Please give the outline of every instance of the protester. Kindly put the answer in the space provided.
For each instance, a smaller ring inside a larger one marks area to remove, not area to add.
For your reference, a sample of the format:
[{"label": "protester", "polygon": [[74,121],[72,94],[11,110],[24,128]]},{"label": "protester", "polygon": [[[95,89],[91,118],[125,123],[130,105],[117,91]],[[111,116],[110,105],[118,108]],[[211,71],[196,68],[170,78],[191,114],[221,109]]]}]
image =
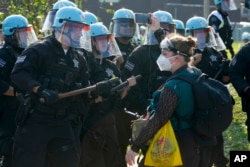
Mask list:
[{"label": "protester", "polygon": [[[174,26],[169,26],[173,24],[172,20],[172,16],[169,12],[163,11],[155,11],[151,16],[151,24],[147,24],[148,32],[146,42],[145,44],[140,46],[134,50],[128,58],[123,71],[122,75],[123,81],[133,75],[134,76],[140,74],[142,77],[135,86],[131,88],[128,94],[124,99],[124,105],[127,109],[133,113],[136,113],[140,115],[146,115],[149,102],[152,97],[152,93],[160,87],[169,76],[171,72],[164,71],[160,71],[157,66],[156,61],[159,56],[161,52],[159,45],[161,41],[165,36],[165,32],[167,34],[170,32],[175,32]],[[127,146],[129,143],[128,141],[131,136],[131,127],[130,129],[131,122],[135,117],[122,112],[117,115],[117,124],[119,140],[121,145],[122,152],[125,156]]]},{"label": "protester", "polygon": [[[152,138],[163,125],[169,121],[171,121],[176,137],[179,146],[184,167],[198,167],[199,159],[199,147],[195,137],[194,131],[191,128],[191,122],[184,121],[177,118],[177,114],[182,116],[188,119],[184,120],[191,120],[192,113],[194,112],[194,99],[192,91],[192,86],[186,82],[177,79],[173,79],[164,83],[161,92],[157,107],[154,115],[150,119],[146,126],[142,130],[140,134],[136,140],[131,142],[131,148],[127,151],[125,159],[129,166],[135,164],[135,157],[138,153],[140,148],[144,154],[146,152],[145,147],[146,142]],[[190,59],[193,54],[194,49],[196,45],[195,41],[189,37],[185,37],[178,35],[173,35],[172,37],[166,38],[161,42],[161,47],[162,51],[161,54],[157,60],[159,68],[164,71],[170,71],[174,75],[181,75],[192,78],[197,76],[201,73],[198,69],[188,66]],[[144,166],[142,160],[139,166]]]}]

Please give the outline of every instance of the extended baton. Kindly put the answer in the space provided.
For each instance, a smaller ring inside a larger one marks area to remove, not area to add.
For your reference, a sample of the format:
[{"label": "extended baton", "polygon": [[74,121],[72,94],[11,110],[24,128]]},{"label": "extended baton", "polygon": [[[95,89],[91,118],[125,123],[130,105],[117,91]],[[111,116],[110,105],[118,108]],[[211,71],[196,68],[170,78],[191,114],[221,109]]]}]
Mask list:
[{"label": "extended baton", "polygon": [[[63,93],[59,93],[58,95],[58,99],[61,99],[69,97],[74,96],[85,93],[96,90],[96,85],[93,85],[88,87],[75,90]],[[119,80],[119,78],[117,77],[110,79],[109,82],[114,83],[118,82]],[[44,98],[40,98],[39,100],[41,103],[45,103],[45,99]]]}]

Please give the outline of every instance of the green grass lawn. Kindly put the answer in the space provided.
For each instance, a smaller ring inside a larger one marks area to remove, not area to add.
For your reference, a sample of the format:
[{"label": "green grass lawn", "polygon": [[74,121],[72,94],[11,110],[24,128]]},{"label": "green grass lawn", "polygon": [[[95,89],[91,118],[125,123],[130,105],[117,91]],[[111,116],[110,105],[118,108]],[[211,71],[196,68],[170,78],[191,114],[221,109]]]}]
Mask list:
[{"label": "green grass lawn", "polygon": [[223,134],[225,142],[224,148],[225,150],[225,154],[228,158],[229,156],[229,152],[233,150],[250,150],[250,145],[247,139],[247,130],[245,124],[246,117],[246,113],[241,111],[241,102],[240,98],[235,90],[230,83],[230,91],[236,102],[234,106],[233,115],[233,121],[230,126]]},{"label": "green grass lawn", "polygon": [[[241,105],[241,100],[237,93],[231,84],[230,83],[229,87],[231,94],[234,98],[236,102],[235,106],[234,104],[233,117],[233,121],[230,126],[223,134],[225,142],[224,146],[225,154],[228,158],[229,156],[230,151],[237,150],[250,150],[250,145],[247,139],[247,128],[245,125],[246,117],[246,113],[244,112],[242,112]],[[235,53],[239,50],[240,46],[240,43],[234,43],[233,46]]]}]

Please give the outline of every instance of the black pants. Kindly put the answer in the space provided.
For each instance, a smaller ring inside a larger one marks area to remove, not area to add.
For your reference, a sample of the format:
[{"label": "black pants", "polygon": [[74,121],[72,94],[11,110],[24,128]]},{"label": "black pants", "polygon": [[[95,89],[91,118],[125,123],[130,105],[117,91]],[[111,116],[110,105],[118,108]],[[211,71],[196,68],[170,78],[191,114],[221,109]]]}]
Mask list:
[{"label": "black pants", "polygon": [[215,163],[216,167],[224,167],[228,166],[226,164],[230,161],[225,157],[224,152],[224,140],[222,134],[221,134],[217,136],[216,137],[217,143],[216,145],[212,147],[211,162],[211,167],[213,163],[214,165]]},{"label": "black pants", "polygon": [[115,122],[115,118],[114,116],[111,112],[110,114],[105,116],[100,120],[97,122],[86,132],[82,141],[81,148],[82,148],[81,155],[81,167],[125,167],[124,158],[122,155],[118,144],[116,127]]},{"label": "black pants", "polygon": [[[46,163],[50,167],[77,167],[77,162],[79,162],[79,156],[76,147],[75,142],[75,138],[70,120],[63,123],[58,124],[50,124],[46,123],[46,119],[38,123],[34,123],[38,120],[32,118],[36,117],[36,113],[33,113],[31,118],[27,122],[26,124],[21,127],[18,127],[14,137],[13,162],[13,167],[44,167]],[[43,118],[40,115],[39,118]],[[49,117],[46,118],[49,119]]]}]

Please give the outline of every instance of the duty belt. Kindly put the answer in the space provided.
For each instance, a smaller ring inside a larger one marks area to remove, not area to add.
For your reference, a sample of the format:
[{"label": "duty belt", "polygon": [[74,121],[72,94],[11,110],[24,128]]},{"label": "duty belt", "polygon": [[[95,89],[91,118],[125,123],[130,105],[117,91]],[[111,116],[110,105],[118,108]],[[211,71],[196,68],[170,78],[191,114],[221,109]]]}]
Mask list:
[{"label": "duty belt", "polygon": [[35,110],[35,112],[44,113],[42,114],[51,115],[58,115],[62,116],[67,114],[69,111],[69,107],[60,108],[56,108],[55,106],[55,108],[48,106],[47,106],[37,103],[34,108]]}]

